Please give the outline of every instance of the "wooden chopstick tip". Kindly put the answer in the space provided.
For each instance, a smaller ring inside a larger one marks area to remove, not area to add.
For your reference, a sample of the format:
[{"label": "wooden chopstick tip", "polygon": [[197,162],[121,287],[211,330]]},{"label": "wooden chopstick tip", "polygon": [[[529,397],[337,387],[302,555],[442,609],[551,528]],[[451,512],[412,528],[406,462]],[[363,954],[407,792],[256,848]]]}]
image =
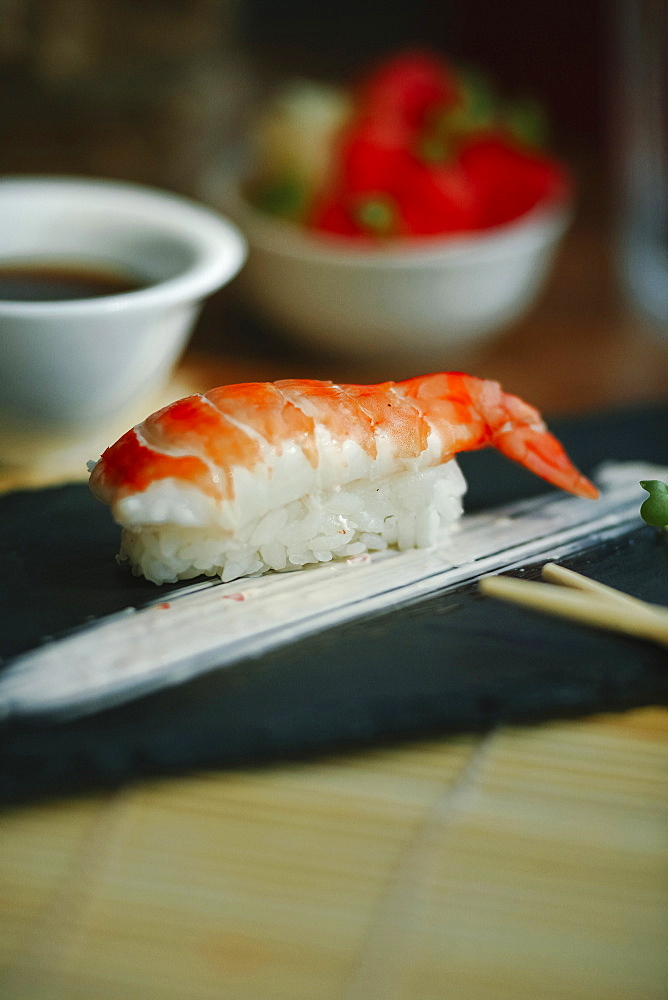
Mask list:
[{"label": "wooden chopstick tip", "polygon": [[513,578],[499,574],[497,574],[481,577],[478,583],[478,590],[485,595],[494,596],[500,592],[505,590],[506,586],[505,582]]},{"label": "wooden chopstick tip", "polygon": [[479,589],[484,595],[595,627],[618,632],[668,645],[668,610],[638,600],[593,581],[591,588],[583,585],[578,574],[563,570],[577,579],[575,583],[569,580],[565,586],[556,586],[532,580],[524,580],[505,575],[482,577],[479,582]]}]

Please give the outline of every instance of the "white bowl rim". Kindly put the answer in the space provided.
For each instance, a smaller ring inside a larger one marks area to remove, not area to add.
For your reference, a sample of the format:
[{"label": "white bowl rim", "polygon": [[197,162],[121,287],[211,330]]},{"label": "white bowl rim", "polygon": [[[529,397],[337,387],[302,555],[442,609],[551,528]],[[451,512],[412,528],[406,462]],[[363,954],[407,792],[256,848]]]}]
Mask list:
[{"label": "white bowl rim", "polygon": [[350,237],[315,233],[293,222],[273,217],[254,207],[241,193],[240,185],[228,174],[217,178],[222,201],[232,217],[246,233],[251,244],[291,258],[317,260],[324,263],[341,263],[353,267],[381,266],[391,268],[409,265],[462,263],[471,258],[496,258],[527,250],[527,243],[538,247],[557,238],[571,223],[574,211],[572,198],[567,194],[552,195],[510,222],[482,230],[401,240],[395,239],[378,248],[361,247]]},{"label": "white bowl rim", "polygon": [[72,175],[4,175],[0,176],[0,196],[9,190],[30,192],[39,189],[57,194],[79,190],[83,195],[98,194],[110,200],[115,197],[141,205],[145,208],[166,211],[160,223],[169,230],[169,212],[177,223],[174,233],[199,251],[196,262],[177,276],[153,283],[144,288],[86,299],[39,302],[0,300],[0,314],[8,317],[57,315],[61,317],[144,311],[201,299],[216,290],[234,277],[244,264],[248,253],[247,241],[236,225],[213,209],[176,193],[129,181]]}]

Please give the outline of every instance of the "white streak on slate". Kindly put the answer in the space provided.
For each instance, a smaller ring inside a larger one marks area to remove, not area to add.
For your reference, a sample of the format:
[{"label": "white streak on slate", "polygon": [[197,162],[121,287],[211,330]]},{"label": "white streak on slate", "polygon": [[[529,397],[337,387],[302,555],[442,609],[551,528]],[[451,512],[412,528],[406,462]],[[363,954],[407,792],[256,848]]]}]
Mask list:
[{"label": "white streak on slate", "polygon": [[0,676],[0,718],[41,717],[63,720],[95,712],[231,664],[360,617],[384,611],[471,582],[485,575],[545,560],[555,561],[642,526],[638,508],[644,497],[639,480],[668,477],[668,469],[639,463],[622,463],[603,467],[595,477],[603,495],[595,502],[553,493],[477,515],[465,515],[456,531],[431,549],[376,553],[366,560],[322,564],[288,574],[273,574],[224,583],[190,584],[140,610],[128,609],[13,659]]}]

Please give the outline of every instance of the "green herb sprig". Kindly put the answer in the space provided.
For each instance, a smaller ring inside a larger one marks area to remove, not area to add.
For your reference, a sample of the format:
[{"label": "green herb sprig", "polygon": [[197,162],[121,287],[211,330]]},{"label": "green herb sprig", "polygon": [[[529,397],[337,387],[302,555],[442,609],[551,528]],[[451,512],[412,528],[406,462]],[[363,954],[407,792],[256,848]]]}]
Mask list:
[{"label": "green herb sprig", "polygon": [[652,526],[662,528],[668,527],[668,483],[657,480],[646,480],[640,482],[640,486],[651,494],[644,501],[640,508],[640,515],[646,523]]}]

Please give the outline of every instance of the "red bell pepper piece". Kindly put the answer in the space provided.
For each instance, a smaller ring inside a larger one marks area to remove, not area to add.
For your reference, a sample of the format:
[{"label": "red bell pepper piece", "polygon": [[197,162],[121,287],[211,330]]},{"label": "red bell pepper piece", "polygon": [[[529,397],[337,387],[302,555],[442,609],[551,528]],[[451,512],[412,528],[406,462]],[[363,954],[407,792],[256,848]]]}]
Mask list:
[{"label": "red bell pepper piece", "polygon": [[359,237],[365,235],[365,231],[362,225],[354,217],[343,195],[339,192],[330,192],[316,202],[313,207],[308,222],[309,228],[321,232],[344,236],[352,236]]},{"label": "red bell pepper piece", "polygon": [[484,227],[498,225],[515,219],[533,208],[542,201],[565,196],[570,188],[567,175],[561,166],[547,157],[520,147],[502,135],[487,135],[474,138],[466,142],[460,152],[460,163],[476,190],[480,205],[480,225]]},{"label": "red bell pepper piece", "polygon": [[396,192],[406,235],[434,235],[470,231],[478,228],[480,216],[477,192],[469,177],[458,162],[431,167],[415,158],[404,174],[402,189]]},{"label": "red bell pepper piece", "polygon": [[357,120],[341,139],[338,151],[338,173],[341,185],[351,194],[373,191],[390,191],[396,184],[396,179],[404,169],[406,160],[410,153],[412,136],[402,125],[388,120],[365,117]]},{"label": "red bell pepper piece", "polygon": [[402,162],[402,169],[394,174],[391,182],[381,188],[375,187],[354,191],[342,188],[317,205],[311,220],[313,228],[342,235],[395,236],[423,236],[474,230],[479,222],[477,192],[470,179],[458,164],[435,168],[430,167],[414,157],[406,156]]},{"label": "red bell pepper piece", "polygon": [[[407,137],[404,129],[366,118],[357,121],[341,138],[338,145],[330,187],[317,199],[310,216],[310,225],[317,230],[347,235],[366,234],[390,234],[395,231],[393,210],[373,212],[373,203],[377,201],[386,209],[391,205],[393,192],[397,186],[407,155]],[[365,210],[371,204],[372,212]]]},{"label": "red bell pepper piece", "polygon": [[423,127],[430,111],[439,105],[442,110],[456,103],[460,98],[460,89],[455,75],[441,58],[427,51],[415,50],[403,52],[383,62],[367,76],[360,86],[358,96],[359,106],[372,116],[400,123],[414,131]]}]

